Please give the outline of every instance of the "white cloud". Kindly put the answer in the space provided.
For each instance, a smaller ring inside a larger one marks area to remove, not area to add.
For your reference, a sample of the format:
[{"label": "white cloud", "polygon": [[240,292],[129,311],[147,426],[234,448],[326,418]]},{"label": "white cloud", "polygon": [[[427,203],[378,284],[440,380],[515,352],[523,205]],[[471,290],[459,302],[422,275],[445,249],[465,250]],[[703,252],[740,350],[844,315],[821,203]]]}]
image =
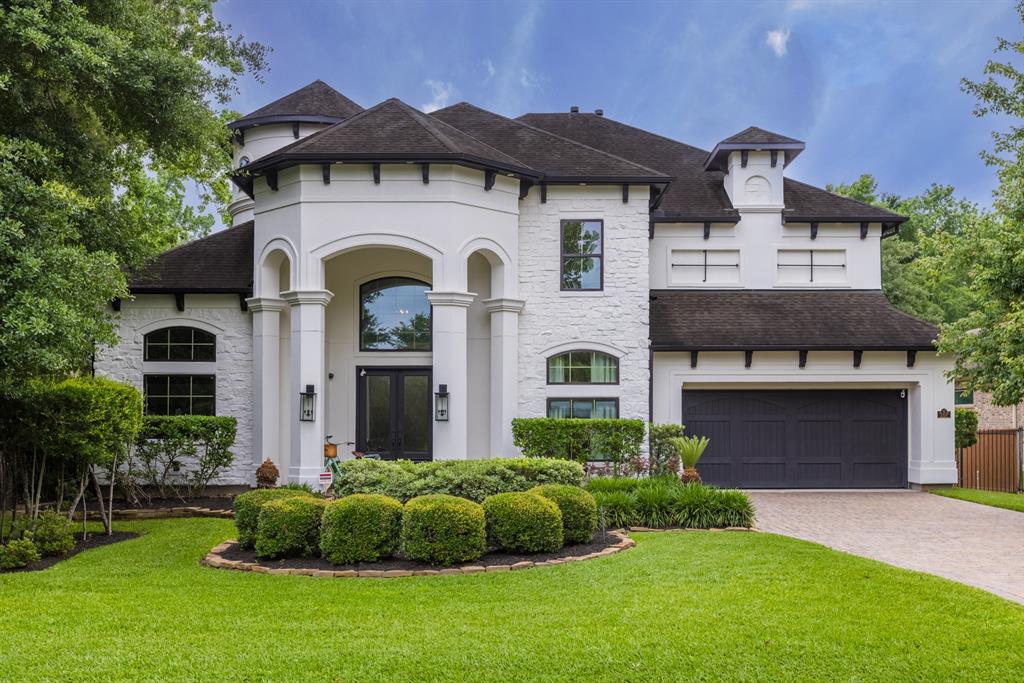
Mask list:
[{"label": "white cloud", "polygon": [[787,29],[779,29],[770,30],[766,34],[766,44],[770,47],[777,57],[781,57],[787,54],[787,47],[791,32]]},{"label": "white cloud", "polygon": [[423,83],[430,88],[432,97],[431,101],[422,105],[421,108],[425,113],[430,113],[446,107],[457,90],[452,83],[432,80],[428,79]]},{"label": "white cloud", "polygon": [[484,82],[485,83],[489,82],[497,73],[497,70],[495,66],[489,58],[484,60],[484,66],[486,70],[487,76]]},{"label": "white cloud", "polygon": [[519,82],[523,88],[535,88],[539,87],[545,83],[546,79],[543,77],[533,73],[524,67],[521,66]]}]

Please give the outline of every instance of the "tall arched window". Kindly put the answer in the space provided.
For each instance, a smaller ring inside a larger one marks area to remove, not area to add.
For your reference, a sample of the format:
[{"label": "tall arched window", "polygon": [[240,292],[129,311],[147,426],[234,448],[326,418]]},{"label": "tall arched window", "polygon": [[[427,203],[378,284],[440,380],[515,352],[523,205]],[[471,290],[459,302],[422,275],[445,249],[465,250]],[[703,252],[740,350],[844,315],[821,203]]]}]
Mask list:
[{"label": "tall arched window", "polygon": [[160,329],[146,334],[144,338],[144,361],[215,361],[216,347],[216,338],[214,334],[196,328],[179,326]]},{"label": "tall arched window", "polygon": [[428,284],[414,279],[401,277],[387,277],[368,282],[360,286],[360,351],[431,351],[432,311],[425,293],[431,289]]},{"label": "tall arched window", "polygon": [[608,354],[596,351],[587,351],[582,350],[567,352],[550,357],[547,362],[548,370],[548,384],[619,384],[619,372],[618,359]]}]

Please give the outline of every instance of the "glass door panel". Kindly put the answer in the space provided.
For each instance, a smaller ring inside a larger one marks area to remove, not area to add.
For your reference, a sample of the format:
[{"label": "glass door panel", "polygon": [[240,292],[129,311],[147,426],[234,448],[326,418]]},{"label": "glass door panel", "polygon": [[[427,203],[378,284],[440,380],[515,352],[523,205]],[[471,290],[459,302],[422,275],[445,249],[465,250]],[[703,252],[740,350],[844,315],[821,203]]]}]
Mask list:
[{"label": "glass door panel", "polygon": [[430,449],[432,424],[430,412],[431,405],[430,394],[429,375],[421,372],[416,374],[402,372],[402,433],[402,450],[410,457],[424,457],[429,455]]},{"label": "glass door panel", "polygon": [[365,441],[365,452],[372,453],[380,453],[389,452],[392,448],[393,427],[392,402],[392,376],[388,374],[375,374],[369,374],[364,378],[366,382]]}]

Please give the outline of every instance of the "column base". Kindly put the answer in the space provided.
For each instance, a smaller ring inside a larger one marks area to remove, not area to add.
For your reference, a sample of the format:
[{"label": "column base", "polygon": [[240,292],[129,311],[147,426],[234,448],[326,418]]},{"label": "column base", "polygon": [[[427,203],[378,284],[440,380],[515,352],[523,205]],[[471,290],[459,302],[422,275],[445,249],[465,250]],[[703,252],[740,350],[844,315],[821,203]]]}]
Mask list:
[{"label": "column base", "polygon": [[324,471],[324,467],[315,467],[307,465],[290,466],[288,473],[288,483],[302,483],[311,485],[315,490],[319,490],[319,474]]}]

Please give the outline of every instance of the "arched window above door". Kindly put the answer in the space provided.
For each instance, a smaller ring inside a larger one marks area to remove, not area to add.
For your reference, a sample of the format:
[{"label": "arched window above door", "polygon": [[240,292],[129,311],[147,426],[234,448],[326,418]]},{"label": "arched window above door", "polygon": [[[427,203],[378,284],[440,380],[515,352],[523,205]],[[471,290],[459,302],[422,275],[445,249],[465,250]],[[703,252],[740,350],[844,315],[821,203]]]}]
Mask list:
[{"label": "arched window above door", "polygon": [[428,284],[411,278],[401,277],[386,277],[364,283],[360,288],[360,351],[431,351],[432,311],[426,293],[431,290]]},{"label": "arched window above door", "polygon": [[573,350],[549,357],[547,361],[547,378],[548,384],[619,384],[619,366],[617,358],[603,352],[586,350]]},{"label": "arched window above door", "polygon": [[150,332],[144,336],[144,361],[159,361],[212,362],[216,360],[216,338],[214,334],[201,329],[183,326],[171,326]]}]

